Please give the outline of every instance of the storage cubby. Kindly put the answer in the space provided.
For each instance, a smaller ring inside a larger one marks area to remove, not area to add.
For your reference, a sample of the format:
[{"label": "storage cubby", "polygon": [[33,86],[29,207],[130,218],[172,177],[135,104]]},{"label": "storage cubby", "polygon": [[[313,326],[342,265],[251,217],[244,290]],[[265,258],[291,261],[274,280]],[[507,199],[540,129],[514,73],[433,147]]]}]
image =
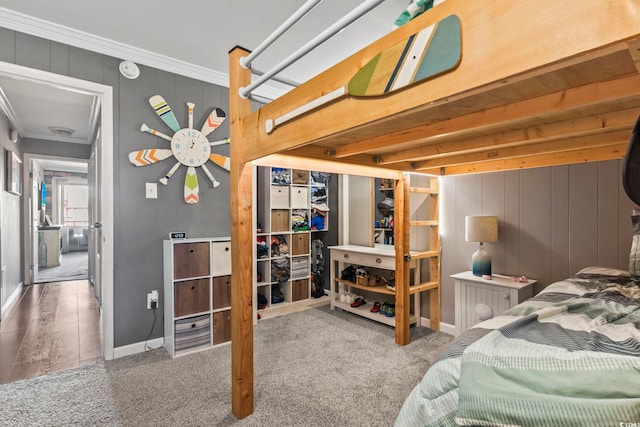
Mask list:
[{"label": "storage cubby", "polygon": [[[306,300],[310,298],[311,274],[311,245],[313,232],[328,230],[327,214],[328,208],[327,185],[329,174],[304,170],[272,167],[256,167],[256,182],[257,186],[255,207],[256,223],[256,254],[254,284],[255,300],[256,309],[261,310],[277,307],[290,303]],[[319,227],[313,228],[312,223],[313,215],[317,212],[323,212]],[[314,198],[319,203],[313,203]]]},{"label": "storage cubby", "polygon": [[164,298],[165,302],[164,315],[165,347],[172,357],[199,351],[230,341],[231,303],[231,262],[230,237],[193,239],[169,240],[163,241],[164,289]]},{"label": "storage cubby", "polygon": [[294,233],[291,237],[291,243],[290,247],[292,256],[303,255],[309,254],[310,248],[310,233]]}]

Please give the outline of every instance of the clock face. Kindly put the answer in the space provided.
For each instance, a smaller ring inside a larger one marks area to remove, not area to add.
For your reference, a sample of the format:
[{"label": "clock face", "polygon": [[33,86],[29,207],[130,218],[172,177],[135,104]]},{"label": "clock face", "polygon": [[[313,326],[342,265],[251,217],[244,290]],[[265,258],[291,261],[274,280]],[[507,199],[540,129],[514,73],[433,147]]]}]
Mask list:
[{"label": "clock face", "polygon": [[181,163],[187,166],[197,167],[202,165],[208,161],[211,153],[211,147],[207,138],[199,130],[188,128],[184,128],[176,132],[171,139],[171,150],[175,158]]}]

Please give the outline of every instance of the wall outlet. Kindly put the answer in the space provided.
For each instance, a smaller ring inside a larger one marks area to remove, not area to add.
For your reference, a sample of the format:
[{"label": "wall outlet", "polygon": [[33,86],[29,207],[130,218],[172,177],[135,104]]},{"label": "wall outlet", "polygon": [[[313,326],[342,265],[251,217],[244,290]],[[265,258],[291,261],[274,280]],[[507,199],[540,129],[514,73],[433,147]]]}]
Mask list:
[{"label": "wall outlet", "polygon": [[157,290],[154,290],[147,294],[147,309],[158,308],[159,304],[159,295]]}]

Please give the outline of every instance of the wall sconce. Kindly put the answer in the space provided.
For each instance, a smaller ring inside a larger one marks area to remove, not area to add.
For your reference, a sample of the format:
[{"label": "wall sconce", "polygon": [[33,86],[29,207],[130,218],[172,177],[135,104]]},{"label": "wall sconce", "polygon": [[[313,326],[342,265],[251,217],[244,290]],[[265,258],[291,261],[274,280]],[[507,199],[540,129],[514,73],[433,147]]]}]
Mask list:
[{"label": "wall sconce", "polygon": [[19,138],[18,132],[15,128],[11,128],[9,134],[9,138],[12,143],[16,143],[18,140],[18,136]]},{"label": "wall sconce", "polygon": [[484,242],[496,242],[498,238],[498,221],[496,216],[465,216],[465,231],[466,229],[465,240],[468,242],[479,242],[479,247],[472,257],[472,273],[477,276],[491,275],[491,258],[484,248]]}]

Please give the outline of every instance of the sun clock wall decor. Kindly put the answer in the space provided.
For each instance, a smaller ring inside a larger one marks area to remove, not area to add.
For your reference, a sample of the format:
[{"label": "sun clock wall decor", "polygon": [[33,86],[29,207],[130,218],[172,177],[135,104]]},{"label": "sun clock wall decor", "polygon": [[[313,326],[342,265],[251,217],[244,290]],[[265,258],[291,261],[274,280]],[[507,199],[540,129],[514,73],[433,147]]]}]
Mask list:
[{"label": "sun clock wall decor", "polygon": [[222,109],[214,108],[205,121],[200,130],[193,128],[193,113],[195,104],[188,102],[188,127],[181,128],[172,109],[161,95],[154,95],[149,99],[149,103],[159,117],[175,133],[171,137],[147,126],[143,123],[140,130],[157,136],[170,142],[170,149],[146,149],[135,151],[129,153],[129,161],[136,166],[146,166],[172,157],[176,158],[176,162],[163,177],[158,180],[164,185],[167,185],[170,178],[181,165],[187,166],[187,170],[184,184],[184,199],[186,203],[191,204],[199,203],[199,187],[196,168],[201,167],[205,174],[209,178],[214,188],[220,185],[206,165],[207,161],[211,161],[220,168],[229,171],[230,163],[229,157],[213,153],[211,147],[226,144],[230,142],[228,138],[212,142],[206,138],[225,121],[226,115]]}]

